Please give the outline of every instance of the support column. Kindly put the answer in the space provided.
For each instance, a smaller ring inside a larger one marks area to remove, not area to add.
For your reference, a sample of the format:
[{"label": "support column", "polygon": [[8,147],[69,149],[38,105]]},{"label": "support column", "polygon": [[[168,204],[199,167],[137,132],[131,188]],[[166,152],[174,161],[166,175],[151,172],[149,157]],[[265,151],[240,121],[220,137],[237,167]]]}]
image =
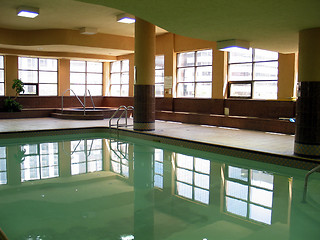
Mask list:
[{"label": "support column", "polygon": [[136,18],[135,27],[135,71],[134,94],[134,130],[143,131],[150,131],[155,130],[155,85],[154,87],[155,79],[155,26],[141,19]]},{"label": "support column", "polygon": [[295,154],[310,157],[320,157],[320,66],[320,28],[313,29],[309,29],[300,31],[299,36],[299,65],[298,94],[297,107],[295,144],[294,149]]}]

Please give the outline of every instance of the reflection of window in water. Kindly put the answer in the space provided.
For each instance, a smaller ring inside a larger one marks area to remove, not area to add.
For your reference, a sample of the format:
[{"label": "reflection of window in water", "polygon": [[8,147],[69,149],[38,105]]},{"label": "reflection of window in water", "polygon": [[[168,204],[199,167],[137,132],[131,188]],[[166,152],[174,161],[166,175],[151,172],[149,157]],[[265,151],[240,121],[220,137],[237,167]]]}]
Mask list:
[{"label": "reflection of window in water", "polygon": [[206,204],[209,204],[209,197],[210,175],[209,177],[210,171],[210,161],[203,159],[176,153],[176,191],[177,195]]},{"label": "reflection of window in water", "polygon": [[0,185],[5,184],[7,184],[7,174],[6,157],[6,147],[0,147]]},{"label": "reflection of window in water", "polygon": [[102,139],[95,139],[89,140],[85,139],[87,140],[71,141],[71,174],[74,175],[91,172],[101,171],[102,169],[103,158],[102,143]]},{"label": "reflection of window in water", "polygon": [[38,144],[27,144],[21,146],[21,151],[25,153],[21,160],[21,182],[32,180],[51,178],[59,176],[58,159],[58,143],[42,143]]},{"label": "reflection of window in water", "polygon": [[163,189],[163,150],[161,149],[155,149],[154,158],[154,186],[159,188]]},{"label": "reflection of window in water", "polygon": [[110,143],[110,148],[111,152],[110,156],[111,160],[111,170],[116,173],[121,175],[124,177],[129,178],[129,145],[130,144],[122,142],[116,141]]},{"label": "reflection of window in water", "polygon": [[273,190],[273,186],[274,176],[268,173],[261,171],[249,169],[245,169],[231,166],[228,166],[227,170],[225,186],[225,203],[226,211],[233,214],[270,225],[272,216]]}]

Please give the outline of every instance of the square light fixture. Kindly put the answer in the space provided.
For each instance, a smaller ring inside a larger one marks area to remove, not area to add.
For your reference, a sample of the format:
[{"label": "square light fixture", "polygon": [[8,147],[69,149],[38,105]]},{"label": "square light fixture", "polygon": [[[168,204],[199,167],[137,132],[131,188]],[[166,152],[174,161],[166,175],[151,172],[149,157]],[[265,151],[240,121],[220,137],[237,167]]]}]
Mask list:
[{"label": "square light fixture", "polygon": [[234,39],[229,39],[231,40],[227,40],[217,41],[217,49],[221,51],[232,51],[234,49],[240,49],[238,48],[245,49],[249,49],[250,47],[250,43],[249,41]]},{"label": "square light fixture", "polygon": [[79,29],[80,33],[80,34],[89,35],[93,35],[97,33],[97,28],[85,27],[83,27]]},{"label": "square light fixture", "polygon": [[124,13],[117,15],[117,22],[130,24],[135,22],[135,18],[134,16],[127,13]]},{"label": "square light fixture", "polygon": [[39,14],[39,8],[23,6],[17,8],[17,16],[25,17],[30,18],[34,18],[38,16]]}]

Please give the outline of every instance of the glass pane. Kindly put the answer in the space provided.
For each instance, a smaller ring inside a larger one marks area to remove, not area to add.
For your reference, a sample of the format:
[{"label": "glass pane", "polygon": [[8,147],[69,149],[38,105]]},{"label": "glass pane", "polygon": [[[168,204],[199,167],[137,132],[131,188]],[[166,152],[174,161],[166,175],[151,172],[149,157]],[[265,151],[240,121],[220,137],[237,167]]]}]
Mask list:
[{"label": "glass pane", "polygon": [[37,94],[37,85],[24,85],[24,91],[25,89],[24,93],[20,93],[23,94]]},{"label": "glass pane", "polygon": [[163,163],[159,162],[155,162],[154,165],[154,170],[155,174],[162,175],[163,173]]},{"label": "glass pane", "polygon": [[[102,85],[87,85],[87,88],[90,92],[91,96],[102,96]],[[89,93],[86,94],[89,95]]]},{"label": "glass pane", "polygon": [[0,68],[2,68],[3,70],[4,66],[4,57],[2,56],[0,56]]},{"label": "glass pane", "polygon": [[6,158],[6,147],[0,147],[0,158]]},{"label": "glass pane", "polygon": [[100,62],[87,62],[87,72],[102,73],[103,71],[103,64]]},{"label": "glass pane", "polygon": [[254,203],[256,203],[263,206],[270,207],[270,208],[272,207],[273,199],[273,192],[268,190],[261,189],[253,187],[250,187],[250,201]]},{"label": "glass pane", "polygon": [[19,57],[18,60],[18,67],[19,65],[18,69],[23,70],[38,70],[38,60],[37,58],[33,58]]},{"label": "glass pane", "polygon": [[182,154],[178,154],[176,155],[177,165],[178,167],[187,168],[185,169],[193,170],[193,157],[191,156],[186,155]]},{"label": "glass pane", "polygon": [[195,97],[200,98],[211,98],[212,88],[211,82],[209,83],[196,83],[195,93]]},{"label": "glass pane", "polygon": [[252,64],[231,64],[233,65],[229,65],[228,78],[229,81],[237,81],[252,80]]},{"label": "glass pane", "polygon": [[111,85],[110,90],[111,97],[112,96],[120,96],[120,85]]},{"label": "glass pane", "polygon": [[121,73],[121,84],[129,84],[129,73],[127,72],[125,73]]},{"label": "glass pane", "polygon": [[87,84],[102,84],[102,76],[104,75],[97,73],[87,73]]},{"label": "glass pane", "polygon": [[163,177],[159,175],[155,175],[154,178],[154,186],[159,188],[163,188]]},{"label": "glass pane", "polygon": [[252,170],[251,179],[251,185],[252,185],[263,188],[271,190],[273,190],[273,186],[274,176],[265,172],[256,170]]},{"label": "glass pane", "polygon": [[198,51],[197,54],[197,64],[196,64],[197,66],[206,65],[212,65],[212,50],[204,50],[202,51]]},{"label": "glass pane", "polygon": [[227,197],[226,198],[226,210],[231,213],[235,214],[239,216],[246,217],[247,215],[247,203],[240,200],[235,199]]},{"label": "glass pane", "polygon": [[212,67],[210,66],[208,67],[197,67],[196,72],[196,79],[197,83],[199,81],[203,81],[212,82]]},{"label": "glass pane", "polygon": [[196,173],[194,175],[194,182],[195,186],[200,187],[205,189],[209,189],[210,180],[209,175],[202,174]]},{"label": "glass pane", "polygon": [[39,84],[39,96],[57,96],[57,84]]},{"label": "glass pane", "polygon": [[278,53],[276,52],[270,51],[259,49],[254,49],[254,61],[263,61],[278,60]]},{"label": "glass pane", "polygon": [[191,199],[192,199],[192,186],[179,182],[177,182],[177,194],[184,197]]},{"label": "glass pane", "polygon": [[[85,85],[76,85],[70,84],[71,89],[72,89],[77,96],[84,96],[85,90]],[[69,94],[72,96],[75,94],[71,93]],[[79,104],[80,106],[80,103]]]},{"label": "glass pane", "polygon": [[155,84],[155,96],[158,97],[163,97],[164,95],[164,84]]},{"label": "glass pane", "polygon": [[129,72],[129,60],[123,60],[121,61],[122,67],[121,68],[121,72]]},{"label": "glass pane", "polygon": [[277,95],[278,87],[277,81],[256,81],[258,82],[254,82],[253,87],[254,87],[253,96],[254,99],[277,99]]},{"label": "glass pane", "polygon": [[110,70],[111,73],[120,72],[120,66],[121,62],[119,61],[115,61],[117,62],[111,62],[111,72]]},{"label": "glass pane", "polygon": [[23,82],[24,83],[38,83],[38,72],[36,71],[21,71],[20,69],[19,74],[19,80],[20,78]]},{"label": "glass pane", "polygon": [[159,162],[163,162],[163,150],[161,149],[155,149],[155,155],[154,159]]},{"label": "glass pane", "polygon": [[164,69],[164,55],[158,55],[160,56],[156,56],[155,59],[155,69]]},{"label": "glass pane", "polygon": [[179,53],[177,56],[177,60],[178,62],[177,66],[179,67],[182,67],[195,66],[195,52],[187,52],[183,53]]},{"label": "glass pane", "polygon": [[267,224],[271,224],[272,215],[272,211],[269,209],[268,209],[258,206],[251,204],[250,205],[250,219]]},{"label": "glass pane", "polygon": [[180,97],[194,97],[194,83],[178,83],[177,96]]},{"label": "glass pane", "polygon": [[238,183],[230,181],[226,181],[226,195],[238,198],[238,199],[247,200],[248,200],[248,186]]},{"label": "glass pane", "polygon": [[177,80],[179,82],[194,82],[195,80],[195,68],[191,67],[193,68],[182,68],[178,69]]},{"label": "glass pane", "polygon": [[4,70],[0,70],[0,82],[4,82]]},{"label": "glass pane", "polygon": [[7,173],[5,172],[0,172],[0,184],[2,185],[3,184],[7,184]]},{"label": "glass pane", "polygon": [[207,204],[209,204],[209,191],[203,189],[195,188],[194,191],[194,200]]},{"label": "glass pane", "polygon": [[253,80],[277,80],[278,78],[278,62],[265,62],[261,63],[255,63],[254,66],[254,75]]},{"label": "glass pane", "polygon": [[4,83],[0,83],[0,95],[3,96],[4,96]]},{"label": "glass pane", "polygon": [[6,166],[6,159],[4,158],[5,159],[0,159],[0,171],[6,171],[7,167]]},{"label": "glass pane", "polygon": [[57,61],[58,63],[57,59],[41,59],[40,57],[39,62],[39,70],[46,71],[56,71],[58,70],[57,65]]},{"label": "glass pane", "polygon": [[209,174],[210,172],[210,161],[208,160],[203,159],[199,158],[195,158],[195,171],[204,173]]},{"label": "glass pane", "polygon": [[85,73],[70,73],[70,84],[85,84]]},{"label": "glass pane", "polygon": [[128,96],[129,94],[129,85],[121,85],[121,96]]},{"label": "glass pane", "polygon": [[251,84],[231,84],[230,87],[230,97],[251,97]]},{"label": "glass pane", "polygon": [[85,72],[86,68],[86,62],[84,61],[70,61],[70,72]]},{"label": "glass pane", "polygon": [[230,52],[229,53],[229,63],[237,63],[252,62],[252,49],[246,50],[248,49],[234,49]]},{"label": "glass pane", "polygon": [[43,71],[39,72],[39,83],[57,83],[58,81],[58,76],[57,72],[41,72]]},{"label": "glass pane", "polygon": [[155,70],[155,83],[164,83],[164,70]]},{"label": "glass pane", "polygon": [[112,73],[110,77],[110,83],[113,84],[120,84],[120,78],[121,74],[119,73]]},{"label": "glass pane", "polygon": [[228,168],[228,178],[231,178],[241,180],[247,182],[248,182],[248,170],[246,169],[230,166]]}]

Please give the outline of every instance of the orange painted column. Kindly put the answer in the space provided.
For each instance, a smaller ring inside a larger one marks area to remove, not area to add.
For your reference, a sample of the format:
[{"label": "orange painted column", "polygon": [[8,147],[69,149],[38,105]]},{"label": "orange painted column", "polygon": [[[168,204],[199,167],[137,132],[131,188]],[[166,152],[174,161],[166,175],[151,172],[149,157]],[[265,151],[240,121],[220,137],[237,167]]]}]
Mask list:
[{"label": "orange painted column", "polygon": [[156,40],[155,35],[155,27],[154,25],[136,17],[135,30],[135,68],[134,91],[134,130],[143,131],[150,131],[155,130],[155,44]]},{"label": "orange painted column", "polygon": [[298,85],[298,95],[296,115],[296,130],[294,150],[295,154],[310,157],[320,157],[320,66],[320,28],[315,28],[313,29],[308,29],[300,31],[299,36],[299,62]]}]

